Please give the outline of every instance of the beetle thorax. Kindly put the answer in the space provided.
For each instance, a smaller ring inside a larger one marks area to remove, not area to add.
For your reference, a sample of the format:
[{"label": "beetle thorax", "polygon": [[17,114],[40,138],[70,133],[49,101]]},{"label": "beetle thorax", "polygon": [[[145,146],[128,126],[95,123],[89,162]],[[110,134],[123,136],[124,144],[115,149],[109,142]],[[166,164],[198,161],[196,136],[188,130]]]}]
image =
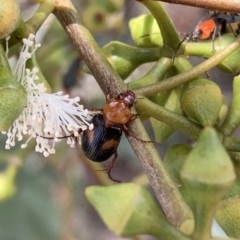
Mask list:
[{"label": "beetle thorax", "polygon": [[[125,103],[121,101],[117,101],[114,99],[110,99],[108,103],[106,103],[103,107],[103,112],[106,119],[112,123],[121,125],[125,124],[130,120],[132,115],[131,111]],[[112,100],[114,101],[111,101]]]}]

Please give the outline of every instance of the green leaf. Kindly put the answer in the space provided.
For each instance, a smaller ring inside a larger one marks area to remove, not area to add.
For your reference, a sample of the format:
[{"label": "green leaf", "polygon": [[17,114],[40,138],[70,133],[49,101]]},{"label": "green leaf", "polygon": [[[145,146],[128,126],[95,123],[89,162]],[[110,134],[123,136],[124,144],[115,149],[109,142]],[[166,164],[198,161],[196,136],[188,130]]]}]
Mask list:
[{"label": "green leaf", "polygon": [[87,198],[99,214],[102,219],[109,228],[117,234],[125,237],[129,237],[141,234],[149,234],[162,239],[166,236],[166,239],[177,239],[181,240],[186,239],[178,230],[169,223],[152,198],[148,191],[142,186],[131,183],[126,184],[121,184],[104,187],[105,186],[92,186],[87,188],[85,193]]}]

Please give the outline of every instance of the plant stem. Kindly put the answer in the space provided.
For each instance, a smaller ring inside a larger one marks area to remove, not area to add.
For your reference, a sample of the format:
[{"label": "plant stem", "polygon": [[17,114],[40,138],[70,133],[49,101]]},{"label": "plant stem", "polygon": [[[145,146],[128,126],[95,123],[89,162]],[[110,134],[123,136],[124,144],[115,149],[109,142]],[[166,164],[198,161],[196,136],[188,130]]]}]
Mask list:
[{"label": "plant stem", "polygon": [[172,65],[172,60],[169,58],[163,57],[158,60],[158,61],[150,70],[147,74],[140,78],[130,82],[128,86],[132,89],[139,89],[143,86],[147,86],[147,85],[155,83],[161,81],[167,72],[171,67]]},{"label": "plant stem", "polygon": [[194,0],[196,1],[190,0],[137,0],[140,2],[156,1],[160,1],[174,4],[178,4],[191,6],[201,8],[212,9],[221,11],[240,12],[240,2],[235,0],[213,0],[209,1],[203,0]]},{"label": "plant stem", "polygon": [[[134,151],[140,160],[143,167],[151,185],[154,190],[159,201],[169,221],[175,225],[179,226],[187,219],[191,219],[192,215],[189,208],[184,201],[182,197],[169,175],[164,166],[162,161],[159,156],[153,143],[145,142],[150,140],[149,139],[142,124],[139,119],[134,120],[136,121],[129,123],[128,127],[130,135],[129,137],[129,141]],[[140,137],[139,132],[142,132]],[[145,141],[138,140],[140,139]]]},{"label": "plant stem", "polygon": [[[142,95],[148,97],[156,94],[163,91],[171,89],[182,84],[190,81],[214,67],[218,64],[240,46],[240,38],[237,38],[236,40],[227,47],[221,51],[217,52],[215,55],[198,65],[192,69],[176,76],[168,78],[158,83],[157,83],[147,86],[135,91],[136,94]],[[177,64],[178,58],[175,59],[175,64]]]},{"label": "plant stem", "polygon": [[[139,119],[137,119],[130,123],[128,128],[130,133],[128,139],[135,152],[142,164],[152,186],[169,220],[175,225],[180,226],[184,220],[191,218],[191,213],[188,207],[183,200],[181,195],[165,169],[163,166],[162,161],[159,157],[154,145],[155,144],[137,140],[134,136],[138,136],[139,139],[148,140],[148,136]],[[69,0],[55,0],[55,8],[54,13],[72,40],[82,58],[88,66],[96,80],[104,92],[114,94],[122,92],[127,88],[123,83],[121,79],[102,53],[100,49],[87,29],[80,23],[78,18],[77,13],[72,4]]]},{"label": "plant stem", "polygon": [[193,140],[196,140],[201,131],[201,127],[194,123],[190,121],[186,118],[167,109],[154,103],[146,98],[142,99],[140,98],[137,103],[137,108],[139,113],[144,112],[145,114],[165,123],[172,127],[172,128],[180,131],[187,135],[187,136]]},{"label": "plant stem", "polygon": [[126,90],[126,86],[123,84],[122,80],[113,68],[106,58],[88,30],[84,27],[80,20],[77,12],[70,0],[55,0],[55,8],[53,12],[60,22],[76,47],[81,57],[85,62],[98,83],[102,90],[106,94],[110,92],[113,96],[118,94]]},{"label": "plant stem", "polygon": [[240,123],[240,111],[239,107],[240,95],[240,77],[238,76],[234,78],[233,85],[233,97],[231,106],[225,119],[219,129],[224,135],[231,136],[236,129]]},{"label": "plant stem", "polygon": [[30,33],[36,34],[39,29],[42,25],[46,19],[52,12],[54,8],[54,5],[53,0],[46,0],[42,3],[41,3],[39,7],[32,17],[25,23],[21,18],[20,21],[20,22],[16,30],[12,34],[9,42],[11,47],[19,42],[19,39],[26,38],[28,37]]}]

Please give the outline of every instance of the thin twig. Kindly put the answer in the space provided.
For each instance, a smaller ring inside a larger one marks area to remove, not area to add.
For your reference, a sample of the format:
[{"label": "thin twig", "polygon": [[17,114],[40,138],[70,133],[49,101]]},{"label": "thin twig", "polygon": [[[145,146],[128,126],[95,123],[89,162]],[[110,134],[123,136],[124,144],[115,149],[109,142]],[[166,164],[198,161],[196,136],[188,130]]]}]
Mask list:
[{"label": "thin twig", "polygon": [[136,0],[140,2],[147,1],[158,1],[165,2],[173,4],[178,4],[191,6],[195,7],[204,8],[212,10],[212,9],[222,11],[235,12],[239,13],[240,11],[240,1],[238,0],[193,0],[195,1],[191,0]]},{"label": "thin twig", "polygon": [[[160,203],[169,220],[175,225],[180,226],[186,219],[191,218],[191,214],[181,195],[165,169],[161,160],[153,144],[141,141],[131,136],[138,136],[139,139],[149,140],[147,134],[140,121],[137,119],[129,125],[129,130],[131,134],[128,138],[130,143],[139,159],[141,162],[144,169]],[[73,42],[82,58],[88,66],[93,75],[105,94],[108,93],[115,94],[126,90],[126,86],[123,84],[121,79],[105,57],[87,29],[82,25],[78,18],[77,13],[70,0],[55,0],[55,8],[54,13],[66,31]]]},{"label": "thin twig", "polygon": [[101,52],[101,50],[98,46],[90,33],[82,24],[80,20],[77,12],[70,0],[55,0],[55,6],[54,13],[57,18],[62,25],[76,47],[80,55],[87,65],[101,88],[105,94],[110,93],[114,95],[127,90],[121,79],[108,61]]},{"label": "thin twig", "polygon": [[[238,48],[240,47],[240,37],[238,37],[235,41],[230,44],[224,49],[216,53],[211,57],[197,66],[190,70],[172,77],[163,80],[163,81],[150,85],[144,87],[135,91],[136,94],[142,95],[146,97],[149,97],[154,95],[160,92],[171,89],[178,86],[182,84],[190,81],[213,68],[228,56],[234,51]],[[175,65],[177,60],[179,59],[175,59]]]}]

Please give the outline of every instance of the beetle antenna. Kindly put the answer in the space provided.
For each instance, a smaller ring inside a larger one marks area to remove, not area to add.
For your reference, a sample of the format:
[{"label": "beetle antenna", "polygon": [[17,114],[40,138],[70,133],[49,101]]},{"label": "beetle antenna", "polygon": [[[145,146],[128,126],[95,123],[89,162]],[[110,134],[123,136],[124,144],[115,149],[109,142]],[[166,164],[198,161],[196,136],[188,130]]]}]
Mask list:
[{"label": "beetle antenna", "polygon": [[190,35],[186,34],[184,38],[183,37],[182,42],[181,40],[177,47],[174,53],[173,58],[173,63],[174,63],[177,53],[180,48],[180,47],[184,41],[188,41],[190,39]]}]

